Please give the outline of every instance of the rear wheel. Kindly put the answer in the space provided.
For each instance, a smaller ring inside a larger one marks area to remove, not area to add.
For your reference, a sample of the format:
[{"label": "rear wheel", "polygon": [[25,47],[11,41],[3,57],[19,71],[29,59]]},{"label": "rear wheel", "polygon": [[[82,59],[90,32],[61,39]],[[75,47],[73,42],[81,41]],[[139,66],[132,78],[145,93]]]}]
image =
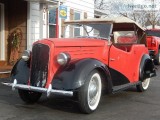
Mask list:
[{"label": "rear wheel", "polygon": [[157,65],[160,65],[160,50],[159,48],[158,53],[155,57],[155,62],[153,62]]},{"label": "rear wheel", "polygon": [[102,86],[101,81],[101,77],[98,71],[97,70],[93,70],[89,75],[87,78],[86,82],[85,83],[80,89],[78,93],[78,98],[80,110],[85,113],[90,113],[94,111],[95,111],[98,106],[101,96],[101,92]]},{"label": "rear wheel", "polygon": [[137,87],[137,91],[140,92],[142,92],[148,89],[150,83],[150,79],[152,78],[145,78],[147,79],[143,80],[144,81],[139,84],[140,85],[135,86]]},{"label": "rear wheel", "polygon": [[40,98],[42,94],[43,93],[36,92],[25,90],[18,89],[18,92],[20,97],[24,102],[32,104],[38,101]]}]

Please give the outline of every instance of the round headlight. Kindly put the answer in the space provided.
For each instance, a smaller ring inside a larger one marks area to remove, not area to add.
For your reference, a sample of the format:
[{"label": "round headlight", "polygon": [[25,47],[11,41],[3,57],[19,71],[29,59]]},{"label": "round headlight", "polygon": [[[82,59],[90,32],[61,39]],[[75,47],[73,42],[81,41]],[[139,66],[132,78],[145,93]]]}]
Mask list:
[{"label": "round headlight", "polygon": [[61,53],[57,55],[57,61],[59,65],[65,65],[69,62],[70,58],[70,55],[66,53]]},{"label": "round headlight", "polygon": [[30,58],[30,54],[32,53],[28,50],[25,50],[22,54],[22,58],[24,61],[28,61]]}]

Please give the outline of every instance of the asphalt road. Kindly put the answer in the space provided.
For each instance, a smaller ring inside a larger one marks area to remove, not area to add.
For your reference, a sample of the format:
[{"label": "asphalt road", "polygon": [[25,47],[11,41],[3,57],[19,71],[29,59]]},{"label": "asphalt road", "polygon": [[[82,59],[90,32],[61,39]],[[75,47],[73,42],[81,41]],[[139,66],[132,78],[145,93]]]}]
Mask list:
[{"label": "asphalt road", "polygon": [[[57,98],[53,98],[55,97],[47,98],[44,94],[42,97],[39,101],[39,102],[33,105],[28,105],[23,102],[19,97],[17,91],[12,92],[11,88],[4,86],[0,84],[0,120],[160,120],[160,67],[159,65],[157,72],[157,76],[153,78],[150,84],[150,86],[148,90],[142,93],[136,92],[136,88],[134,87],[128,90],[118,93],[110,95],[104,95],[102,96],[100,104],[97,110],[93,113],[88,115],[89,114],[83,114],[79,111],[76,103],[67,99]],[[0,79],[0,82],[5,81],[7,81],[7,79]]]}]

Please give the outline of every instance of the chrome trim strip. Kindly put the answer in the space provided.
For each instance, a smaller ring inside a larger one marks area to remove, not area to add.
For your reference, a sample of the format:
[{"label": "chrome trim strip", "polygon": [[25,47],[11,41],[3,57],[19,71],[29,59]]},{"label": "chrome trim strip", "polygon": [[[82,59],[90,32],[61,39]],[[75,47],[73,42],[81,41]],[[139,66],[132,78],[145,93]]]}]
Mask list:
[{"label": "chrome trim strip", "polygon": [[11,73],[11,71],[1,71],[0,74],[7,74]]},{"label": "chrome trim strip", "polygon": [[69,91],[59,90],[51,89],[51,84],[48,89],[46,88],[35,87],[33,86],[20,84],[16,84],[16,83],[15,79],[13,83],[6,83],[2,82],[3,85],[10,86],[12,87],[12,90],[14,90],[14,88],[26,90],[38,92],[47,93],[47,96],[51,95],[49,94],[51,93],[59,95],[67,96],[71,96],[69,97],[73,96],[73,91]]}]

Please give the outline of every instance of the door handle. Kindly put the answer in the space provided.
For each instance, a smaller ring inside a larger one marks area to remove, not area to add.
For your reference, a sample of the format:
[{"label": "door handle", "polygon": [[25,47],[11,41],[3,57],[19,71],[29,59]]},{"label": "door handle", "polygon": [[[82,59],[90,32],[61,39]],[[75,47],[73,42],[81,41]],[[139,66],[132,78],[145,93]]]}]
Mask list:
[{"label": "door handle", "polygon": [[114,58],[110,58],[110,61],[115,61],[115,59]]}]

